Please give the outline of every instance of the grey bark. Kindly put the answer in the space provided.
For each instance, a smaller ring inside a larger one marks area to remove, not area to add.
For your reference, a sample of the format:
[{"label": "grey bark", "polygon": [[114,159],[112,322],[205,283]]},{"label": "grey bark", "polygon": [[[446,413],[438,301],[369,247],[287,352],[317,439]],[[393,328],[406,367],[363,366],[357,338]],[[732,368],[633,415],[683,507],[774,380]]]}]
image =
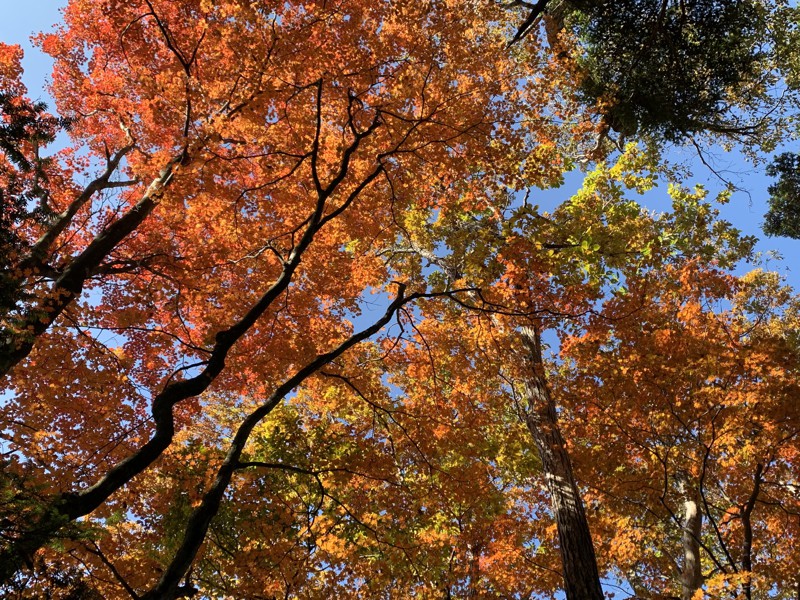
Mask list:
[{"label": "grey bark", "polygon": [[681,577],[681,600],[691,600],[694,594],[702,585],[702,577],[700,555],[700,538],[702,523],[702,513],[699,506],[699,491],[695,488],[687,491],[684,502],[684,517],[682,538],[684,561]]}]

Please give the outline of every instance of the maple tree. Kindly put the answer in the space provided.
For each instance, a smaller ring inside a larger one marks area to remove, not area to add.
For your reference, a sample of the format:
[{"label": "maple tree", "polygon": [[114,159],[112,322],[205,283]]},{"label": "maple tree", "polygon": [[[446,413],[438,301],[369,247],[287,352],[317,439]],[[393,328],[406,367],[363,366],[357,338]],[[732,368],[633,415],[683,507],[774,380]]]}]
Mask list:
[{"label": "maple tree", "polygon": [[[39,41],[56,60],[52,89],[62,120],[24,97],[18,48],[0,46],[2,161],[4,277],[0,350],[4,459],[0,491],[0,573],[7,596],[177,598],[549,597],[562,588],[569,598],[602,598],[601,579],[625,577],[640,598],[681,589],[682,598],[734,589],[748,598],[789,592],[796,535],[771,542],[776,526],[796,527],[794,378],[797,366],[796,303],[769,273],[736,281],[725,272],[751,245],[717,217],[701,192],[672,187],[673,211],[656,217],[629,196],[650,190],[666,171],[656,150],[630,146],[586,174],[583,189],[547,214],[521,192],[559,185],[577,156],[601,157],[595,143],[604,109],[579,102],[587,70],[534,37],[508,47],[519,27],[505,7],[473,2],[339,3],[71,0],[61,30]],[[659,431],[643,431],[637,448],[613,428],[659,413]],[[45,161],[37,154],[60,127],[68,127],[72,145]],[[765,71],[745,34],[729,41],[742,52],[729,57]],[[671,356],[657,350],[667,331],[690,331]],[[661,447],[649,435],[666,437],[681,461],[658,461]],[[561,355],[554,363],[541,351],[548,334],[560,337]],[[701,305],[706,297],[733,303],[728,312]],[[672,397],[686,405],[686,417],[670,412]],[[686,373],[668,367],[700,356]],[[639,473],[638,488],[619,473]]]},{"label": "maple tree", "polygon": [[[748,249],[748,241],[737,242],[734,232],[726,230],[723,223],[715,223],[707,206],[702,203],[702,193],[693,195],[675,190],[676,212],[659,223],[649,220],[635,203],[625,199],[621,193],[623,186],[632,186],[643,192],[652,186],[652,179],[626,169],[641,167],[643,156],[635,153],[609,170],[602,169],[588,178],[586,186],[558,215],[558,226],[544,234],[554,236],[547,244],[536,238],[530,239],[529,228],[521,227],[510,246],[517,256],[508,255],[505,260],[513,260],[504,273],[512,280],[501,283],[505,290],[510,282],[517,298],[512,304],[507,301],[503,305],[525,306],[527,310],[517,313],[515,321],[534,317],[536,326],[520,328],[528,355],[527,366],[514,377],[521,382],[520,401],[522,415],[529,428],[541,459],[551,498],[552,511],[558,523],[558,541],[561,548],[567,597],[602,597],[588,525],[576,480],[572,473],[570,454],[559,424],[556,406],[543,370],[540,338],[536,330],[548,323],[560,329],[559,321],[567,320],[566,331],[574,329],[582,314],[588,313],[603,281],[614,281],[626,275],[614,272],[619,269],[636,273],[648,265],[653,269],[679,248],[689,256],[723,257],[728,261]],[[493,359],[499,365],[515,354],[515,336],[508,336],[508,327],[513,321],[498,333],[510,346]],[[558,287],[566,283],[570,286],[558,294]],[[522,242],[525,260],[519,264]],[[588,475],[585,480],[591,483],[595,479]],[[600,319],[608,319],[609,315],[602,313]],[[561,273],[554,281],[552,273]],[[600,434],[590,439],[603,439]],[[663,244],[671,236],[672,243]],[[531,217],[542,218],[528,211]]]},{"label": "maple tree", "polygon": [[[795,597],[797,555],[790,540],[797,526],[797,497],[794,493],[798,427],[796,395],[796,332],[797,300],[775,274],[756,271],[738,280],[713,267],[690,262],[630,282],[630,294],[609,303],[607,314],[635,314],[635,319],[596,320],[586,333],[566,343],[563,391],[570,414],[564,421],[569,436],[576,441],[574,455],[578,471],[591,470],[589,501],[597,507],[597,526],[602,542],[619,569],[641,596],[659,592],[683,598],[718,597],[725,592],[740,598]],[[634,550],[646,541],[652,551],[643,554]]]},{"label": "maple tree", "polygon": [[[71,182],[103,160],[103,174],[83,189],[69,184],[50,195],[57,219],[41,223],[27,220],[16,229],[29,248],[10,269],[31,300],[4,315],[3,369],[13,390],[4,407],[4,422],[14,425],[10,443],[24,450],[24,461],[14,455],[6,470],[31,488],[12,491],[2,559],[4,577],[11,575],[65,525],[91,513],[97,523],[148,498],[133,480],[176,444],[176,433],[205,410],[206,401],[191,401],[212,386],[236,405],[245,396],[253,412],[242,422],[228,458],[193,519],[190,533],[153,594],[175,595],[234,472],[241,469],[239,457],[254,426],[300,382],[385,325],[403,305],[430,293],[395,285],[380,252],[414,215],[414,206],[441,207],[473,191],[476,203],[484,201],[486,179],[502,190],[560,177],[559,168],[539,172],[544,161],[560,162],[552,144],[539,144],[519,117],[524,113],[539,136],[552,120],[534,118],[535,96],[546,82],[527,79],[524,61],[509,59],[499,43],[505,31],[492,25],[492,10],[472,28],[464,28],[456,14],[430,12],[426,6],[391,7],[287,6],[268,10],[247,3],[145,2],[123,5],[73,1],[65,11],[66,28],[41,42],[57,59],[53,93],[63,112],[75,118],[72,137],[87,157],[65,150],[63,181]],[[346,316],[358,312],[362,293],[371,288],[397,295],[382,318],[355,334]],[[423,40],[417,35],[422,15],[431,34]],[[229,62],[236,60],[238,77],[231,78]],[[317,59],[312,69],[306,58],[311,48]],[[482,56],[481,66],[462,66]]]},{"label": "maple tree", "polygon": [[15,226],[26,219],[40,221],[51,216],[48,198],[47,182],[49,161],[40,156],[38,149],[53,141],[56,131],[67,123],[47,114],[45,104],[32,102],[24,98],[24,89],[19,80],[21,72],[21,49],[0,44],[0,84],[3,90],[0,94],[0,113],[3,117],[0,127],[0,145],[4,159],[0,167],[3,186],[0,192],[0,203],[2,210],[0,225],[0,249],[3,257],[0,266],[0,279],[2,286],[0,309],[4,314],[15,307],[19,290],[11,269],[22,249],[23,242]]}]

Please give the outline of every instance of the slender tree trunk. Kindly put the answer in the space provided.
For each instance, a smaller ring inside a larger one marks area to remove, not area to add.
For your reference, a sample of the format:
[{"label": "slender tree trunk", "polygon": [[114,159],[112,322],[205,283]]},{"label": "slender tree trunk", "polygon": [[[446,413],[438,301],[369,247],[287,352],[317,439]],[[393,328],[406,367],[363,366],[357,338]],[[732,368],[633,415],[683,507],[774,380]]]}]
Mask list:
[{"label": "slender tree trunk", "polygon": [[539,453],[551,499],[551,505],[556,521],[563,566],[564,588],[567,600],[603,600],[603,596],[594,549],[582,500],[574,477],[568,452],[557,422],[557,413],[545,378],[541,350],[541,340],[538,332],[531,328],[521,328],[522,341],[525,347],[528,375],[524,381],[523,392],[525,403],[525,420]]},{"label": "slender tree trunk", "polygon": [[762,481],[762,476],[764,467],[761,463],[757,463],[754,478],[754,485],[752,493],[742,510],[741,515],[743,534],[742,569],[746,574],[747,578],[743,585],[745,598],[747,600],[752,600],[752,551],[753,533],[751,516],[760,492],[760,488]]},{"label": "slender tree trunk", "polygon": [[702,522],[702,513],[699,508],[699,491],[694,487],[687,486],[686,494],[684,502],[683,545],[684,562],[681,577],[681,600],[691,600],[694,594],[702,585],[702,577],[700,557],[700,538]]}]

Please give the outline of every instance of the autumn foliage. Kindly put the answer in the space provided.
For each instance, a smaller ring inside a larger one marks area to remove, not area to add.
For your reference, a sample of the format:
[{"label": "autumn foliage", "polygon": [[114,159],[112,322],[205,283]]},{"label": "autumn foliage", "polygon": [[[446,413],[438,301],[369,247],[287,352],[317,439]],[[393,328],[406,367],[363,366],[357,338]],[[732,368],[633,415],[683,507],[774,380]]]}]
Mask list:
[{"label": "autumn foliage", "polygon": [[[750,254],[752,243],[720,219],[705,191],[674,183],[664,195],[664,212],[650,213],[636,198],[675,176],[653,145],[612,146],[602,104],[586,102],[577,33],[561,32],[559,53],[536,33],[509,47],[519,26],[517,12],[490,2],[254,2],[247,0],[70,0],[59,30],[39,36],[40,46],[56,60],[51,89],[57,117],[26,96],[18,47],[0,45],[0,184],[2,188],[0,330],[2,469],[0,476],[0,588],[9,598],[549,598],[565,588],[570,600],[581,598],[568,537],[579,521],[577,545],[595,573],[584,572],[595,598],[610,581],[638,598],[795,598],[798,551],[798,301],[773,272],[734,276],[731,267]],[[548,211],[535,205],[540,190],[558,187],[579,162],[585,171],[582,188]],[[61,130],[70,139],[60,150],[43,150]]]}]

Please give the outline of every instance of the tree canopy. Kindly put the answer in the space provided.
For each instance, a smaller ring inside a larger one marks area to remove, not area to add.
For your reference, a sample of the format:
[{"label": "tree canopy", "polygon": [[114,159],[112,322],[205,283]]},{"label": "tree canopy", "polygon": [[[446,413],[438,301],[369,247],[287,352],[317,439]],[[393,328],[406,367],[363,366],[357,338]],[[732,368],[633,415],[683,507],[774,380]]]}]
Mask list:
[{"label": "tree canopy", "polygon": [[767,175],[778,178],[768,189],[770,195],[768,212],[765,216],[764,231],[767,235],[776,236],[784,236],[800,240],[800,157],[793,153],[785,152],[776,157],[767,170]]},{"label": "tree canopy", "polygon": [[[69,0],[60,26],[37,41],[54,58],[52,114],[23,87],[20,49],[0,44],[0,375],[0,590],[8,598],[554,598],[599,600],[616,584],[628,598],[796,598],[798,587],[800,300],[776,273],[736,271],[756,243],[721,218],[729,191],[713,198],[672,165],[665,147],[702,135],[725,144],[790,142],[793,77],[786,41],[794,26],[790,8],[762,2],[454,2],[253,2],[249,0]],[[773,197],[793,201],[794,154],[775,162]],[[555,191],[580,164],[584,183],[547,211],[536,204],[541,190]],[[790,219],[777,204],[766,232],[791,232]],[[640,198],[660,194],[663,210],[652,212]],[[60,130],[70,141],[53,150]]]},{"label": "tree canopy", "polygon": [[523,7],[528,15],[517,29],[512,44],[525,37],[544,19],[549,44],[556,51],[572,57],[578,75],[576,92],[585,100],[597,104],[607,128],[627,136],[636,135],[675,142],[704,132],[742,139],[751,143],[769,129],[781,70],[785,62],[777,58],[793,37],[792,10],[781,2],[697,0],[689,2],[661,1],[542,0],[534,4],[512,1],[510,7]]}]

